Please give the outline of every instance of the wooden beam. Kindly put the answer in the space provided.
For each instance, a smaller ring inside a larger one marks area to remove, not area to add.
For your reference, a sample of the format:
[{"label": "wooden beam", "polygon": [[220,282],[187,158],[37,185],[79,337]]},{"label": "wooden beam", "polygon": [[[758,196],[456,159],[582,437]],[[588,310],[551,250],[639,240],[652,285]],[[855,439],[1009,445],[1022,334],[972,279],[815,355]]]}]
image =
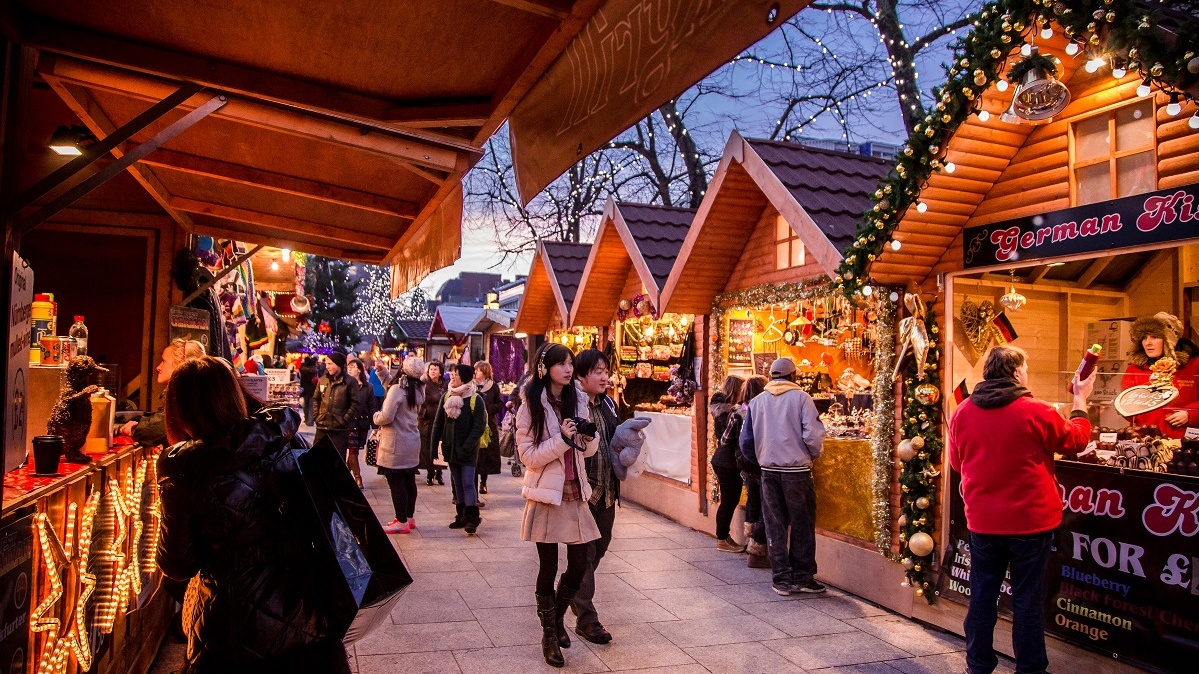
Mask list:
[{"label": "wooden beam", "polygon": [[141,161],[142,164],[268,190],[408,219],[414,218],[420,210],[419,203],[383,196],[273,172],[214,159],[165,150],[160,150]]},{"label": "wooden beam", "polygon": [[1051,267],[1050,265],[1041,265],[1028,277],[1028,284],[1034,284],[1041,281],[1046,275]]},{"label": "wooden beam", "polygon": [[296,232],[333,242],[356,244],[361,247],[383,250],[389,250],[393,242],[387,237],[335,226],[241,208],[175,196],[171,198],[171,207],[185,212],[210,216],[258,226],[283,232]]},{"label": "wooden beam", "polygon": [[197,233],[218,238],[232,239],[247,244],[260,244],[334,258],[358,261],[374,264],[385,264],[382,258],[368,255],[365,251],[339,248],[305,241],[288,236],[270,233],[260,230],[250,231],[207,224],[198,225]]},{"label": "wooden beam", "polygon": [[1115,259],[1114,255],[1095,259],[1088,267],[1080,277],[1077,283],[1080,288],[1088,288],[1096,279],[1109,265]]},{"label": "wooden beam", "polygon": [[488,119],[494,106],[486,96],[472,96],[403,100],[387,100],[276,73],[102,35],[40,18],[17,19],[16,31],[22,43],[39,49],[153,75],[202,84],[234,94],[325,111],[330,113],[389,124],[411,124],[415,129],[424,126],[478,126]]},{"label": "wooden beam", "polygon": [[[397,132],[373,129],[350,123],[329,120],[304,112],[231,97],[228,102],[214,117],[290,135],[294,135],[401,159],[417,165],[443,171],[454,170],[459,154],[481,155],[481,151],[460,141],[456,145],[436,144],[407,137]],[[171,83],[130,72],[118,70],[65,57],[46,55],[39,62],[39,72],[46,78],[54,78],[90,89],[105,91],[134,99],[157,101],[174,90]],[[182,104],[181,109],[194,108],[202,102],[198,97]]]},{"label": "wooden beam", "polygon": [[[43,78],[68,106],[97,137],[104,137],[114,132],[117,128],[86,90],[79,86],[66,83],[54,77],[48,77],[43,74]],[[194,232],[194,224],[188,216],[170,206],[171,194],[148,167],[135,163],[127,168],[132,176],[169,215],[185,229],[190,232]],[[119,158],[125,154],[122,146],[113,147],[112,154]]]},{"label": "wooden beam", "polygon": [[497,3],[527,12],[561,21],[569,15],[569,2],[556,2],[552,0],[491,0]]}]

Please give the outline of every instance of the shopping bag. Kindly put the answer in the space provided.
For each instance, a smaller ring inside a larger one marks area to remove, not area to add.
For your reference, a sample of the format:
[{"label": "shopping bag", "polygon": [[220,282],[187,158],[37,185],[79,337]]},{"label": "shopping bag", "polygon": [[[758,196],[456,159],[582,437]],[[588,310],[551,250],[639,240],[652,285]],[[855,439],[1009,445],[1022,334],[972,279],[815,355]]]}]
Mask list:
[{"label": "shopping bag", "polygon": [[501,425],[499,444],[499,450],[501,457],[510,458],[515,455],[516,447],[515,432],[513,419],[515,415],[510,412],[504,419]]},{"label": "shopping bag", "polygon": [[366,464],[373,467],[377,465],[377,452],[379,441],[380,430],[377,428],[371,430],[366,441],[365,454],[365,460]]},{"label": "shopping bag", "polygon": [[296,509],[312,525],[306,529],[311,540],[322,580],[326,578],[331,629],[347,646],[355,643],[387,619],[405,589],[413,580],[332,442],[326,437],[310,448],[295,446],[291,450],[296,469],[292,474],[297,484],[291,492],[293,500],[302,502]]}]

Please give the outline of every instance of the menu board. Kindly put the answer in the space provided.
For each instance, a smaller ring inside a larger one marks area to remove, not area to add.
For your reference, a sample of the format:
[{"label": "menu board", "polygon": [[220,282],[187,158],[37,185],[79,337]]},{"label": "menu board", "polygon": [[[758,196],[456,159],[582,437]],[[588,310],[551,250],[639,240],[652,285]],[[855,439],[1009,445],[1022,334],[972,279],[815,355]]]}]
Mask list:
[{"label": "menu board", "polygon": [[729,319],[727,365],[731,367],[752,367],[753,339],[753,321],[748,319]]}]

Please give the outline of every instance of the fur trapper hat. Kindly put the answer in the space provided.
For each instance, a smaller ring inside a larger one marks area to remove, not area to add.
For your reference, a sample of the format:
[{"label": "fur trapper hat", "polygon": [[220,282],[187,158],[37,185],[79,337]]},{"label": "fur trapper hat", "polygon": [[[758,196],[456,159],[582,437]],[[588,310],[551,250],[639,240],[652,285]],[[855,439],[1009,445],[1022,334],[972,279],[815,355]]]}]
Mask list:
[{"label": "fur trapper hat", "polygon": [[1182,333],[1183,324],[1177,317],[1165,312],[1159,312],[1153,316],[1140,318],[1134,322],[1130,330],[1130,337],[1133,343],[1129,356],[1132,363],[1141,367],[1147,367],[1153,363],[1144,351],[1143,341],[1146,336],[1156,336],[1165,340],[1164,355],[1172,357],[1176,359],[1180,368],[1187,363],[1191,355],[1188,350],[1175,351]]}]

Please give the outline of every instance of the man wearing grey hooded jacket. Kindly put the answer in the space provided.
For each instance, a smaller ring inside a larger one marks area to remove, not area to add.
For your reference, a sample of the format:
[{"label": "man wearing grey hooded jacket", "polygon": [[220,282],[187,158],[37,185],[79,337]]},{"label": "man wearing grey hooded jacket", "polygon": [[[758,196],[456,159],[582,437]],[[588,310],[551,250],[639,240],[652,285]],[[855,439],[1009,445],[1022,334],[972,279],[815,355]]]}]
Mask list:
[{"label": "man wearing grey hooded jacket", "polygon": [[825,592],[825,587],[816,581],[815,536],[816,499],[811,474],[812,461],[821,455],[825,431],[812,398],[794,382],[796,368],[791,358],[779,358],[772,363],[770,370],[771,381],[763,393],[750,401],[742,426],[740,449],[745,458],[761,467],[762,503],[774,592],[786,597],[794,592],[811,593]]}]

